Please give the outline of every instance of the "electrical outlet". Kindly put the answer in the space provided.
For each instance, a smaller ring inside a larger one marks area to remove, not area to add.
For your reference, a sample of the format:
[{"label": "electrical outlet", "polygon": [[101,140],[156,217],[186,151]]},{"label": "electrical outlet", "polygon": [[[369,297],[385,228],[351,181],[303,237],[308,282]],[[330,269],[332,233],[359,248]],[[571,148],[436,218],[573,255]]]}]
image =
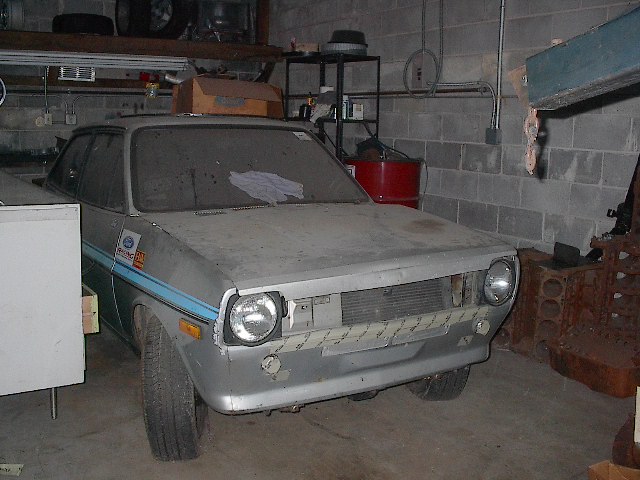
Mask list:
[{"label": "electrical outlet", "polygon": [[77,115],[72,113],[72,114],[67,113],[66,115],[65,113],[65,124],[70,125],[76,125],[77,123]]},{"label": "electrical outlet", "polygon": [[414,59],[412,63],[412,81],[411,83],[412,89],[419,89],[423,88],[423,55],[417,55]]},{"label": "electrical outlet", "polygon": [[38,127],[42,127],[45,125],[45,121],[43,116],[37,116],[35,120],[35,125]]},{"label": "electrical outlet", "polygon": [[44,113],[44,117],[43,115],[45,125],[52,125],[53,123],[53,118],[51,113]]}]

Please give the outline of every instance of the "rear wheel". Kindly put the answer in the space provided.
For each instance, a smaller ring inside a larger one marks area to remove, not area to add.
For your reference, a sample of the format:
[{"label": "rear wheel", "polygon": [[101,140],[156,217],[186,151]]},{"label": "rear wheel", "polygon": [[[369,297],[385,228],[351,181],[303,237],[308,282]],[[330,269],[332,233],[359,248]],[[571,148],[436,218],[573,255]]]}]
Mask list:
[{"label": "rear wheel", "polygon": [[451,400],[456,398],[461,394],[465,387],[469,375],[470,367],[466,366],[458,369],[438,374],[407,384],[407,388],[418,397],[424,400],[432,401]]},{"label": "rear wheel", "polygon": [[168,334],[156,316],[150,316],[144,327],[144,336],[142,354],[143,407],[146,430],[152,453],[157,459],[167,461],[186,460],[196,458],[200,452],[200,439],[206,420],[208,408],[197,392],[182,360]]}]

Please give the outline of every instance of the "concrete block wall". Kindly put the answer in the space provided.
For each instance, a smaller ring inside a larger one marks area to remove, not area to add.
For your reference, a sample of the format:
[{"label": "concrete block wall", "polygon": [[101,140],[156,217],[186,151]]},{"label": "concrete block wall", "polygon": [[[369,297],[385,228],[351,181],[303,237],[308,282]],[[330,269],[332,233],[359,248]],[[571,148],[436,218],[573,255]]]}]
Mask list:
[{"label": "concrete block wall", "polygon": [[[637,0],[506,0],[505,57],[501,128],[502,145],[485,145],[485,129],[490,125],[492,102],[487,95],[446,95],[420,100],[404,97],[382,98],[380,137],[386,143],[415,157],[424,158],[429,172],[422,177],[423,210],[487,232],[520,247],[531,246],[550,252],[555,241],[570,243],[588,252],[591,237],[610,230],[614,222],[606,217],[606,211],[623,201],[640,149],[640,85],[553,112],[541,112],[540,156],[538,173],[533,178],[526,173],[523,157],[526,143],[522,129],[525,112],[506,76],[506,72],[523,64],[526,58],[550,46],[553,39],[565,40],[616,17],[640,5]],[[294,36],[298,42],[328,42],[334,29],[363,30],[369,45],[368,54],[381,56],[381,90],[402,89],[402,75],[407,57],[421,46],[421,0],[271,0],[271,43],[286,46]],[[498,39],[499,0],[444,0],[444,82],[487,81],[495,87]],[[346,90],[363,91],[375,86],[372,65],[359,64],[348,69],[345,82]],[[293,94],[318,90],[317,69],[295,65],[291,77]],[[428,48],[438,53],[438,0],[427,1],[426,40]],[[360,126],[349,126],[345,145],[348,151],[355,152],[355,143],[368,136]],[[272,79],[284,85],[282,67]],[[328,85],[334,76],[328,69]]]}]

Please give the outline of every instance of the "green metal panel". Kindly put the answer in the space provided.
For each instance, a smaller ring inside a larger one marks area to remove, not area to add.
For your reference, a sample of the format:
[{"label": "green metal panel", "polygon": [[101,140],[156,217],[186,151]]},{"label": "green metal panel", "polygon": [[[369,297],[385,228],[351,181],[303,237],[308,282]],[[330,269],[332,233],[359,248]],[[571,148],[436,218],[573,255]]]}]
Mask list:
[{"label": "green metal panel", "polygon": [[640,82],[640,7],[627,14],[594,28],[583,34],[528,58],[526,62],[528,82],[529,105],[539,109],[552,110],[620,88]]}]

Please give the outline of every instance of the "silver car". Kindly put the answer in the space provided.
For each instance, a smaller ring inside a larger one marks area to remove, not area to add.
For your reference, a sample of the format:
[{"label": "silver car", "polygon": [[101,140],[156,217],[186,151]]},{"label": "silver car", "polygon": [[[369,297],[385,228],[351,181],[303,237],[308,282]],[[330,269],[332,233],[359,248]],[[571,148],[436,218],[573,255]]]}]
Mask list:
[{"label": "silver car", "polygon": [[284,122],[259,118],[176,116],[142,116],[125,118],[77,130],[60,155],[45,184],[48,189],[82,204],[83,280],[99,295],[101,318],[141,353],[144,417],[153,455],[166,461],[196,457],[208,407],[225,414],[300,408],[304,404],[344,396],[364,400],[384,388],[406,383],[421,399],[436,400],[455,398],[464,389],[470,365],[487,359],[490,341],[512,306],[520,270],[515,250],[501,241],[425,213],[402,206],[375,204],[329,151],[308,130]]}]

